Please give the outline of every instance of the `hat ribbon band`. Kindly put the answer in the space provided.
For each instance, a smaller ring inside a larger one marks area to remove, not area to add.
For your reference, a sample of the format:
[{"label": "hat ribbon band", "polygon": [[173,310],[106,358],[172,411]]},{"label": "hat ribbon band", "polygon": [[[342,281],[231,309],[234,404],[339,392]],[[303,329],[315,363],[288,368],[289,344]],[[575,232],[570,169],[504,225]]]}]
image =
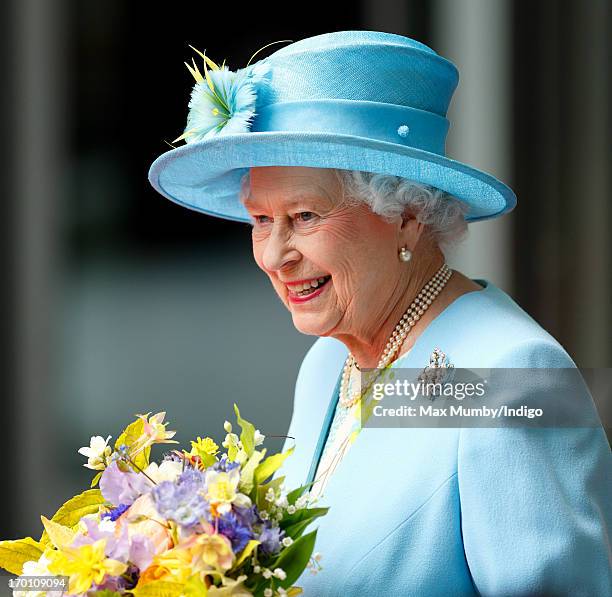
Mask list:
[{"label": "hat ribbon band", "polygon": [[259,108],[250,130],[254,132],[278,132],[282,131],[313,132],[350,135],[399,144],[420,149],[441,155],[445,155],[445,141],[449,126],[448,120],[434,113],[410,107],[371,101],[337,99],[294,101],[271,104]]}]

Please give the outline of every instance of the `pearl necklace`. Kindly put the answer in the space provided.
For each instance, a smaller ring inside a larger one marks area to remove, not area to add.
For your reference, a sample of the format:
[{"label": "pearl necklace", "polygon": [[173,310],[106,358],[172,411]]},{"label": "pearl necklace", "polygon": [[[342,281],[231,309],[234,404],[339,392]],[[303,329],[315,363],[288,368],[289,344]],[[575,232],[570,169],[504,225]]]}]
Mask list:
[{"label": "pearl necklace", "polygon": [[[422,289],[403,315],[399,322],[395,327],[387,343],[377,366],[377,373],[373,380],[365,389],[365,393],[380,374],[388,366],[399,351],[409,332],[443,289],[453,273],[445,262],[436,273]],[[350,372],[353,367],[360,370],[353,355],[350,352],[345,362],[341,378],[339,403],[343,408],[350,408],[362,398],[362,392],[356,391],[351,396],[347,396]]]}]

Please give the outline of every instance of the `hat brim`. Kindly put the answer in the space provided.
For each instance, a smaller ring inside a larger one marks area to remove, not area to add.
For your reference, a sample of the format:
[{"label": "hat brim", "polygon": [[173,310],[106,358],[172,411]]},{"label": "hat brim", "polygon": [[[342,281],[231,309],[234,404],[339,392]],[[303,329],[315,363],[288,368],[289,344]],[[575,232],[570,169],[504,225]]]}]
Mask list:
[{"label": "hat brim", "polygon": [[149,180],[153,187],[164,196],[182,206],[217,217],[244,222],[250,222],[249,214],[239,200],[240,180],[249,167],[270,166],[299,166],[356,170],[399,176],[446,191],[469,206],[465,219],[471,222],[497,217],[512,210],[516,204],[516,196],[509,187],[491,175],[462,163],[437,154],[394,143],[347,135],[324,133],[287,132],[248,132],[237,134],[218,135],[202,141],[190,143],[162,154],[153,163],[149,171]]}]

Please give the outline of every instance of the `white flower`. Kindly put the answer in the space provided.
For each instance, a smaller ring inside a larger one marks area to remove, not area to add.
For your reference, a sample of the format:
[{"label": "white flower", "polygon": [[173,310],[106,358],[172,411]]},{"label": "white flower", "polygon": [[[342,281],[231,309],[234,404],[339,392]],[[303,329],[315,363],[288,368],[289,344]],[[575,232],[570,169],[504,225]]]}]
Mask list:
[{"label": "white flower", "polygon": [[107,445],[111,438],[110,434],[105,441],[101,436],[92,436],[90,442],[90,447],[83,447],[78,450],[78,453],[88,458],[88,462],[84,466],[93,470],[104,470],[106,467],[106,463],[112,452],[111,447]]},{"label": "white flower", "polygon": [[274,575],[275,576],[281,580],[285,580],[287,575],[286,576],[286,572],[281,568],[276,568],[273,573]]},{"label": "white flower", "polygon": [[259,565],[255,565],[253,569],[254,573],[258,574],[259,573],[261,572],[261,567]]},{"label": "white flower", "polygon": [[[28,561],[23,564],[22,575],[27,577],[32,576],[52,576],[48,569],[48,565],[50,562],[43,553],[40,557],[38,561]],[[14,597],[61,597],[64,591],[21,591],[17,590],[13,592]]]},{"label": "white flower", "polygon": [[264,511],[261,511],[259,515],[262,520],[267,520],[269,517],[268,512]]},{"label": "white flower", "polygon": [[179,477],[182,472],[183,468],[182,462],[166,460],[159,465],[154,462],[150,463],[144,471],[154,482],[158,484],[164,481],[169,481],[174,482]]},{"label": "white flower", "polygon": [[313,555],[314,560],[319,561],[321,560],[322,556],[323,555],[319,552],[315,552]]},{"label": "white flower", "polygon": [[266,588],[263,593],[264,597],[273,597],[273,590],[270,588]]},{"label": "white flower", "polygon": [[254,445],[257,446],[263,444],[266,436],[262,434],[259,429],[257,429],[254,434]]},{"label": "white flower", "polygon": [[295,503],[295,508],[300,509],[304,508],[308,505],[309,497],[310,497],[309,492],[305,492],[302,496],[298,497]]},{"label": "white flower", "polygon": [[282,544],[286,547],[288,547],[293,543],[293,539],[290,537],[284,537],[282,540]]},{"label": "white flower", "polygon": [[115,533],[116,522],[111,520],[108,518],[104,518],[102,519],[101,519],[98,525],[98,529],[103,532]]},{"label": "white flower", "polygon": [[227,433],[231,433],[232,431],[232,424],[228,421],[226,420],[224,423],[224,429]]},{"label": "white flower", "polygon": [[277,590],[279,596],[283,596],[283,597],[287,595],[287,593],[285,589],[281,587],[280,586]]},{"label": "white flower", "polygon": [[294,505],[290,505],[287,507],[287,511],[289,515],[293,514],[296,512],[296,508]]},{"label": "white flower", "polygon": [[269,579],[272,577],[272,571],[266,568],[266,569],[263,570],[262,575],[264,578]]},{"label": "white flower", "polygon": [[279,508],[283,509],[284,508],[288,508],[288,502],[287,497],[286,495],[282,495],[276,502],[276,504]]}]

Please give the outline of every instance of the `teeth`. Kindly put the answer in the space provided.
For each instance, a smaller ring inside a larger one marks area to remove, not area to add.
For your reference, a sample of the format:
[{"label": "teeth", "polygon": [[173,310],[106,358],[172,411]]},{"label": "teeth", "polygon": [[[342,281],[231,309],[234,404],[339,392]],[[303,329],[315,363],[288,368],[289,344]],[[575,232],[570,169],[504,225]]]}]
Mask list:
[{"label": "teeth", "polygon": [[320,277],[309,282],[303,283],[294,287],[293,290],[294,292],[299,293],[315,288],[322,284],[326,281],[327,277]]}]

